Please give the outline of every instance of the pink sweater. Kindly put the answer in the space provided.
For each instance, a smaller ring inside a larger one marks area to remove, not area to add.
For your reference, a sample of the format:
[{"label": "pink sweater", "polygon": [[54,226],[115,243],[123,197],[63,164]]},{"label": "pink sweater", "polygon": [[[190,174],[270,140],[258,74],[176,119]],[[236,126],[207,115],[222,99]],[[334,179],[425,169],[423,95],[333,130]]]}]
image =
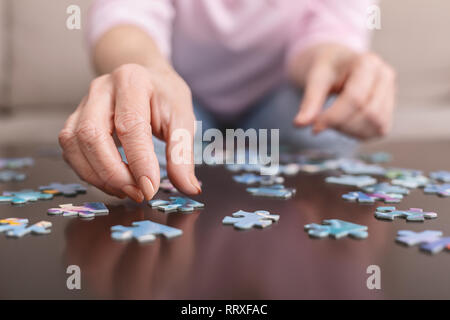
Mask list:
[{"label": "pink sweater", "polygon": [[95,0],[90,12],[88,34],[91,46],[109,29],[120,24],[129,24],[139,26],[151,36],[179,73],[189,85],[193,93],[203,104],[216,113],[230,116],[241,112],[282,81],[285,74],[286,61],[311,45],[324,42],[333,42],[343,44],[360,51],[367,49],[369,37],[369,32],[366,26],[367,9],[375,0]]}]

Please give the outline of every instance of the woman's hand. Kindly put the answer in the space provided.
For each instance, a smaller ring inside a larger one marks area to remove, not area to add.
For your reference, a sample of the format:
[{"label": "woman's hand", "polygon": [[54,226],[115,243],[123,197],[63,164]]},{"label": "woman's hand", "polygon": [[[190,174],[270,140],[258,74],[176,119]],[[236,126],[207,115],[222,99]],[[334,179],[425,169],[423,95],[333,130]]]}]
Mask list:
[{"label": "woman's hand", "polygon": [[[304,96],[299,112],[293,123],[299,126],[313,125],[313,133],[318,133],[328,128],[334,129],[363,140],[386,135],[391,127],[395,99],[396,83],[394,70],[380,58],[372,53],[357,53],[343,46],[334,44],[314,46],[296,58],[291,66],[291,77],[305,87]],[[321,110],[329,94],[334,92],[339,94],[329,109]]]},{"label": "woman's hand", "polygon": [[[190,163],[171,160],[172,149],[181,143],[170,138],[175,129],[183,129],[192,136],[186,150],[193,150],[194,117],[190,90],[186,84],[168,64],[159,64],[151,69],[137,64],[124,64],[108,74],[98,77],[92,81],[89,91],[75,111],[69,118],[59,136],[64,158],[75,171],[80,178],[110,194],[120,197],[128,196],[138,202],[152,198],[159,188],[159,165],[152,145],[152,134],[166,142],[167,171],[170,179],[179,190],[188,194],[199,194],[201,190],[194,173],[193,159]],[[124,149],[129,165],[123,163],[113,139],[115,133]]]}]

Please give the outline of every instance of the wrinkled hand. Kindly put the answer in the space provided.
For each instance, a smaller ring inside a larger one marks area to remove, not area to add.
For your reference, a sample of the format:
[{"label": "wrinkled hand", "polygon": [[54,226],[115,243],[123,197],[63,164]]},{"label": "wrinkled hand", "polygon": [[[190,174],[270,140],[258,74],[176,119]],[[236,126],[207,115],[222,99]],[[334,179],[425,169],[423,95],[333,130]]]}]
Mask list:
[{"label": "wrinkled hand", "polygon": [[[305,89],[304,98],[301,104],[299,112],[294,121],[297,126],[313,125],[313,133],[319,133],[328,128],[334,129],[363,140],[382,136],[388,133],[391,127],[395,98],[395,74],[392,68],[377,56],[371,53],[356,53],[344,47],[337,45],[322,45],[312,49],[308,54],[313,57],[312,62],[304,74],[303,79]],[[337,98],[327,110],[321,110],[329,94],[334,92],[338,93]]]},{"label": "wrinkled hand", "polygon": [[[195,176],[193,160],[188,162],[172,161],[171,152],[179,142],[171,139],[172,133],[178,128],[187,130],[192,138],[185,150],[193,150],[194,117],[190,90],[183,80],[168,66],[149,68],[134,64],[125,64],[111,73],[98,77],[92,81],[88,94],[69,118],[59,136],[64,158],[81,179],[108,193],[122,198],[128,196],[138,202],[152,198],[159,188],[159,167],[152,141],[152,134],[166,142],[167,171],[170,179],[179,190],[188,194],[196,194],[202,192]],[[122,162],[113,138],[115,134],[121,142],[128,160],[128,165]]]}]

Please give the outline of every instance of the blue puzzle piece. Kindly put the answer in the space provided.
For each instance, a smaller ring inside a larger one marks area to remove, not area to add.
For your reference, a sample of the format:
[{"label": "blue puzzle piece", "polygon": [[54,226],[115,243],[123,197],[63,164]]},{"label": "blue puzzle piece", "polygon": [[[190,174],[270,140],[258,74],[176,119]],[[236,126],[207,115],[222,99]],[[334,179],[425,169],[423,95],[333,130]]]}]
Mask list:
[{"label": "blue puzzle piece", "polygon": [[400,243],[404,244],[408,246],[412,246],[420,244],[425,243],[433,242],[437,240],[442,236],[442,232],[440,231],[428,230],[420,232],[416,232],[407,230],[398,230],[396,241]]},{"label": "blue puzzle piece", "polygon": [[329,220],[324,220],[322,225],[316,224],[314,223],[305,225],[305,229],[311,237],[320,238],[324,238],[329,236],[337,239],[348,236],[359,239],[364,239],[368,237],[367,226],[360,225],[336,219],[331,219]]},{"label": "blue puzzle piece", "polygon": [[10,170],[6,170],[4,171],[0,171],[0,182],[23,181],[24,179],[25,181],[26,176],[25,174]]},{"label": "blue puzzle piece", "polygon": [[34,165],[34,160],[31,158],[25,157],[27,158],[0,158],[0,169],[18,169]]},{"label": "blue puzzle piece", "polygon": [[222,223],[227,225],[232,224],[236,228],[245,230],[250,229],[254,227],[264,228],[279,220],[280,216],[271,214],[267,211],[260,210],[253,212],[248,212],[240,210],[232,214],[232,218],[228,216],[223,219]]},{"label": "blue puzzle piece", "polygon": [[162,235],[167,238],[171,238],[176,237],[182,235],[182,230],[160,224],[147,220],[143,221],[133,222],[131,227],[126,227],[121,225],[117,225],[110,228],[112,232],[111,237],[116,240],[124,240],[135,239],[140,242],[148,242],[156,240],[156,235]]},{"label": "blue puzzle piece", "polygon": [[418,175],[414,176],[405,176],[394,179],[390,182],[394,185],[396,185],[412,189],[422,187],[429,183],[429,179],[426,177],[422,175]]},{"label": "blue puzzle piece", "polygon": [[284,178],[279,176],[273,176],[269,175],[265,176],[261,176],[250,173],[243,173],[245,174],[234,176],[233,177],[234,181],[240,183],[249,185],[258,183],[262,185],[267,185],[280,184],[284,182]]},{"label": "blue puzzle piece", "polygon": [[83,186],[79,184],[74,183],[70,184],[63,184],[54,182],[50,184],[45,186],[41,186],[40,185],[39,190],[44,193],[49,193],[55,195],[59,195],[61,194],[67,197],[72,197],[77,195],[78,194],[82,194],[86,193],[86,188]]},{"label": "blue puzzle piece", "polygon": [[450,237],[444,237],[446,238],[441,238],[435,241],[427,243],[423,243],[420,247],[420,249],[429,253],[434,254],[438,253],[445,249],[450,251]]},{"label": "blue puzzle piece", "polygon": [[392,158],[391,154],[390,154],[386,152],[375,152],[377,153],[367,154],[363,154],[359,157],[363,160],[372,163],[383,163],[390,162]]},{"label": "blue puzzle piece", "polygon": [[423,209],[417,208],[411,208],[408,210],[398,210],[394,207],[379,207],[376,209],[375,216],[377,218],[387,220],[393,220],[398,217],[404,218],[408,221],[423,221],[426,219],[433,219],[437,217],[437,214],[434,212],[424,212]]},{"label": "blue puzzle piece", "polygon": [[0,232],[6,232],[6,235],[10,237],[22,237],[27,234],[33,233],[34,234],[48,234],[52,231],[49,229],[52,225],[52,223],[47,221],[41,221],[37,223],[27,227],[28,221],[29,223],[28,219],[23,219],[9,218],[0,220]]},{"label": "blue puzzle piece", "polygon": [[363,176],[343,175],[342,175],[338,177],[331,176],[333,177],[328,177],[324,180],[328,183],[338,184],[343,185],[351,186],[362,187],[374,184],[378,181],[374,178],[369,176],[361,175]]},{"label": "blue puzzle piece", "polygon": [[362,188],[364,192],[371,193],[380,193],[378,192],[389,194],[397,194],[406,195],[410,193],[409,189],[403,187],[390,185],[389,183],[383,182],[384,183],[374,184],[376,185],[367,186]]},{"label": "blue puzzle piece", "polygon": [[9,202],[13,204],[21,204],[26,203],[31,201],[44,200],[52,199],[54,195],[39,192],[31,190],[23,190],[21,191],[13,192],[5,191],[1,197],[0,195],[0,203],[3,202]]},{"label": "blue puzzle piece", "polygon": [[450,172],[448,171],[435,171],[437,172],[432,172],[430,173],[430,177],[435,180],[437,180],[446,183],[450,183]]},{"label": "blue puzzle piece", "polygon": [[185,212],[191,212],[195,209],[199,209],[204,207],[204,204],[185,197],[170,197],[170,200],[158,200],[160,199],[151,200],[148,202],[151,207],[163,211],[167,213],[176,211]]},{"label": "blue puzzle piece", "polygon": [[340,168],[344,173],[352,175],[383,175],[385,174],[385,170],[384,168],[377,165],[366,164],[362,162],[352,159],[345,159],[341,160]]},{"label": "blue puzzle piece", "polygon": [[296,193],[296,189],[292,188],[286,188],[282,185],[278,184],[276,185],[260,187],[255,187],[247,188],[246,190],[253,195],[256,196],[270,197],[282,199],[288,199],[292,197]]},{"label": "blue puzzle piece", "polygon": [[450,195],[450,184],[443,184],[439,185],[435,184],[432,184],[425,186],[424,191],[427,194],[435,194],[444,197],[449,197]]},{"label": "blue puzzle piece", "polygon": [[395,168],[388,168],[385,173],[385,177],[386,177],[390,179],[395,179],[407,177],[411,177],[420,176],[422,175],[422,171],[413,169]]},{"label": "blue puzzle piece", "polygon": [[368,194],[358,191],[353,191],[355,192],[350,192],[346,194],[342,195],[342,198],[349,201],[356,201],[360,203],[368,203],[372,204],[376,201],[383,201],[386,203],[398,203],[402,200],[403,196],[399,194],[392,194],[380,193],[382,192]]}]

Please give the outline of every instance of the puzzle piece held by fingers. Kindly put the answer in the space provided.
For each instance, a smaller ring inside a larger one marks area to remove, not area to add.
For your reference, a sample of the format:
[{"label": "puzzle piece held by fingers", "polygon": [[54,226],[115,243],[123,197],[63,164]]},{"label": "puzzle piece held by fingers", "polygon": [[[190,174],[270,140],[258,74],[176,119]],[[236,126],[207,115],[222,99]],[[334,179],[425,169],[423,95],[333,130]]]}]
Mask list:
[{"label": "puzzle piece held by fingers", "polygon": [[437,213],[433,212],[424,212],[423,209],[417,208],[411,208],[408,210],[398,210],[394,207],[379,207],[376,209],[375,216],[377,218],[387,220],[393,220],[398,217],[404,218],[408,221],[423,221],[426,219],[433,219],[437,217]]},{"label": "puzzle piece held by fingers", "polygon": [[330,219],[328,220],[323,220],[323,224],[321,225],[313,223],[305,225],[305,229],[311,237],[320,238],[324,238],[329,236],[338,239],[343,237],[350,236],[357,239],[364,239],[368,237],[367,226],[360,225],[352,223],[337,219]]},{"label": "puzzle piece held by fingers", "polygon": [[235,228],[239,229],[246,230],[250,229],[254,227],[264,228],[279,220],[280,216],[271,214],[268,211],[260,210],[253,212],[248,212],[240,210],[232,214],[233,217],[227,216],[223,219],[222,223],[228,225],[234,225]]},{"label": "puzzle piece held by fingers", "polygon": [[448,171],[435,171],[437,172],[432,172],[430,173],[430,177],[435,180],[437,180],[446,183],[450,183],[450,172]]},{"label": "puzzle piece held by fingers", "polygon": [[257,196],[270,197],[282,199],[288,199],[292,197],[296,193],[296,189],[292,188],[286,188],[282,185],[281,184],[277,184],[277,185],[268,186],[256,187],[247,188],[246,190],[253,195]]},{"label": "puzzle piece held by fingers", "polygon": [[249,185],[258,183],[262,185],[267,185],[280,184],[284,182],[284,178],[279,176],[270,176],[272,175],[265,176],[261,176],[250,173],[243,173],[245,174],[233,176],[233,178],[236,182]]},{"label": "puzzle piece held by fingers", "polygon": [[450,184],[440,184],[442,185],[435,184],[431,184],[426,186],[425,185],[424,192],[427,194],[434,194],[438,195],[442,197],[449,197],[450,195]]},{"label": "puzzle piece held by fingers", "polygon": [[22,237],[27,234],[31,233],[36,234],[48,234],[51,232],[50,228],[52,225],[52,223],[47,221],[41,221],[37,223],[27,227],[29,221],[26,219],[9,218],[0,220],[0,232],[6,232],[7,237]]},{"label": "puzzle piece held by fingers", "polygon": [[39,189],[41,192],[56,195],[61,195],[61,194],[67,197],[73,197],[77,195],[78,194],[82,194],[86,193],[86,188],[83,186],[79,184],[74,183],[70,184],[63,184],[54,182],[50,184],[45,186],[40,186]]},{"label": "puzzle piece held by fingers", "polygon": [[376,201],[383,201],[386,203],[399,203],[403,198],[403,196],[399,194],[388,194],[379,192],[377,193],[371,193],[367,194],[359,191],[353,191],[355,192],[350,192],[341,196],[343,198],[349,201],[356,201],[360,203],[368,203],[372,204]]},{"label": "puzzle piece held by fingers", "polygon": [[182,230],[164,225],[153,222],[148,220],[133,222],[131,227],[121,226],[123,225],[117,225],[110,228],[112,232],[111,237],[116,240],[124,240],[135,239],[140,242],[150,242],[155,240],[157,235],[161,235],[167,238],[171,238],[176,237],[182,235]]},{"label": "puzzle piece held by fingers", "polygon": [[71,204],[65,204],[59,205],[59,208],[51,208],[46,212],[50,215],[61,215],[65,217],[74,216],[78,216],[81,218],[92,218],[96,216],[109,214],[109,211],[105,204],[101,202],[88,202],[81,206],[74,206]]},{"label": "puzzle piece held by fingers", "polygon": [[17,191],[15,192],[5,191],[1,197],[0,195],[0,203],[3,202],[9,202],[13,204],[23,204],[28,202],[32,202],[40,200],[45,200],[52,199],[54,195],[35,191],[34,190],[30,190],[26,189],[28,190]]},{"label": "puzzle piece held by fingers", "polygon": [[22,181],[25,180],[26,176],[24,173],[20,173],[15,171],[10,170],[6,170],[4,171],[0,171],[0,182]]},{"label": "puzzle piece held by fingers", "polygon": [[362,187],[374,184],[378,181],[374,178],[369,176],[362,175],[360,176],[346,175],[342,175],[338,177],[336,177],[332,176],[325,179],[326,182],[329,183],[344,185],[351,186]]},{"label": "puzzle piece held by fingers", "polygon": [[410,193],[409,189],[402,187],[398,186],[394,186],[388,183],[384,182],[383,183],[379,183],[374,185],[367,186],[362,188],[364,192],[371,193],[376,193],[395,194],[406,195]]},{"label": "puzzle piece held by fingers", "polygon": [[31,158],[25,157],[27,158],[0,158],[0,169],[18,169],[34,165],[34,160]]},{"label": "puzzle piece held by fingers", "polygon": [[170,197],[170,200],[158,200],[160,199],[151,200],[148,202],[151,207],[167,213],[176,211],[183,212],[192,212],[193,210],[203,208],[204,204],[188,198],[184,197]]}]

